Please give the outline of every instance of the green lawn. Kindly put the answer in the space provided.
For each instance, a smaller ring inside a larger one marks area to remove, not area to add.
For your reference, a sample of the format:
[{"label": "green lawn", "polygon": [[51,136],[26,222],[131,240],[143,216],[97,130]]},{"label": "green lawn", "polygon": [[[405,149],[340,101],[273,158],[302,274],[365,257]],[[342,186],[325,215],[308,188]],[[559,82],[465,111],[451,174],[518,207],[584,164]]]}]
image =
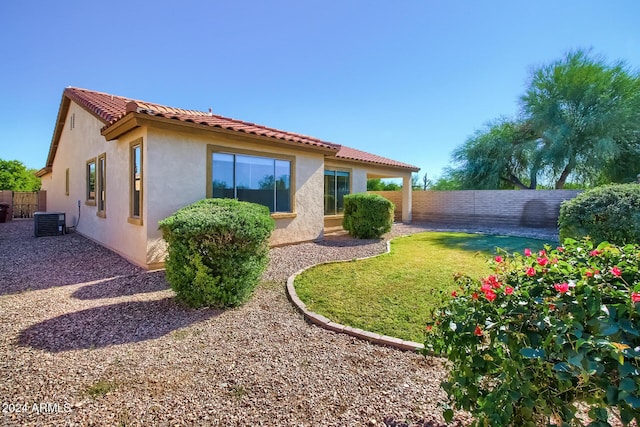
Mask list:
[{"label": "green lawn", "polygon": [[434,307],[438,306],[444,298],[448,298],[454,287],[453,276],[456,272],[479,278],[490,273],[487,263],[497,246],[510,252],[522,251],[526,247],[536,250],[542,249],[545,242],[539,240],[513,237],[446,232],[426,232],[392,240],[390,253],[364,260],[321,265],[306,271],[295,279],[295,288],[299,297],[311,311],[321,314],[338,323],[408,340],[422,342],[424,326]]}]

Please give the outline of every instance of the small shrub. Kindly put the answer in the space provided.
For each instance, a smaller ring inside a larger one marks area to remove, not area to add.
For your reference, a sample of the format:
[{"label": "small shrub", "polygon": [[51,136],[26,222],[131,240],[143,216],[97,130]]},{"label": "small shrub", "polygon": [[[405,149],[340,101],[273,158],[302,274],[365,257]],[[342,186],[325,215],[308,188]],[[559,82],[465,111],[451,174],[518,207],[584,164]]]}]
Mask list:
[{"label": "small shrub", "polygon": [[395,207],[392,202],[377,194],[359,193],[344,196],[344,207],[343,228],[348,231],[350,235],[359,238],[378,238],[391,229]]},{"label": "small shrub", "polygon": [[167,280],[180,299],[194,307],[208,306],[225,307],[237,306],[246,301],[257,285],[268,260],[268,239],[274,228],[274,222],[267,207],[261,205],[229,199],[205,199],[181,209],[158,223],[168,244],[168,256],[165,262]]},{"label": "small shrub", "polygon": [[576,414],[578,401],[588,406],[592,426],[609,426],[608,419],[612,408],[624,425],[640,420],[640,250],[638,245],[616,246],[603,242],[595,249],[591,241],[567,239],[562,247],[551,249],[548,245],[542,252],[497,256],[491,263],[495,273],[480,281],[461,275],[457,279],[460,288],[443,308],[435,311],[433,322],[428,325],[424,352],[433,351],[446,355],[452,365],[448,380],[442,384],[454,406],[445,409],[445,418],[450,421],[454,409],[466,409],[474,415],[474,426],[532,426],[553,423],[564,426],[582,425]]},{"label": "small shrub", "polygon": [[623,184],[599,187],[585,192],[573,199],[563,202],[560,209],[559,223],[560,239],[570,238],[579,239],[588,235],[596,244],[603,241],[621,245],[640,241],[640,184]]}]

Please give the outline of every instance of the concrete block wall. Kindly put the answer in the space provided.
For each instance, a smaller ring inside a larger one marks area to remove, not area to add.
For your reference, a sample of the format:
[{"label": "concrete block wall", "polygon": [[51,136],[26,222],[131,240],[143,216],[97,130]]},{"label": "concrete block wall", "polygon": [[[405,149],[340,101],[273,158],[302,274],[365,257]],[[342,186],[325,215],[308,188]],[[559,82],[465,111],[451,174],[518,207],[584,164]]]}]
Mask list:
[{"label": "concrete block wall", "polygon": [[[506,227],[556,228],[561,203],[577,196],[581,192],[574,190],[474,190],[452,191],[414,191],[412,195],[413,222],[423,222],[444,223],[460,225],[473,225]],[[375,192],[392,201],[397,207],[402,205],[401,200],[401,192]]]}]

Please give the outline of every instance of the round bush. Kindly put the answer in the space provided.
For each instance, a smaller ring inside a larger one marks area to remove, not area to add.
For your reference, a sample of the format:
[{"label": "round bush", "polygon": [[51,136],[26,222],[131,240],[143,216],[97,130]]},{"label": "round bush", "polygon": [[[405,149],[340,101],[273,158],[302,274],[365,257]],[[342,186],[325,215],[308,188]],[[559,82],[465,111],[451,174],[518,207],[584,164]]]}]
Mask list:
[{"label": "round bush", "polygon": [[395,207],[393,203],[380,195],[367,193],[357,193],[344,196],[344,207],[343,228],[348,231],[350,235],[359,238],[378,238],[391,229],[393,222],[394,211]]},{"label": "round bush", "polygon": [[258,283],[268,261],[268,239],[274,228],[274,222],[267,207],[261,205],[229,199],[203,199],[179,210],[169,217],[159,222],[159,226],[168,245],[168,255],[165,262],[167,279],[179,299],[194,307],[210,306],[221,307],[231,307],[240,305],[247,300]]},{"label": "round bush", "polygon": [[587,409],[592,422],[589,426],[610,426],[608,419],[615,413],[624,426],[640,420],[640,249],[638,245],[615,246],[605,242],[595,247],[591,241],[567,239],[563,246],[553,249],[547,245],[540,253],[525,250],[524,254],[500,255],[490,262],[495,273],[481,280],[459,275],[456,282],[460,285],[445,306],[434,312],[434,320],[427,327],[426,349],[446,356],[451,363],[449,378],[442,384],[453,406],[445,409],[445,419],[451,420],[454,409],[465,409],[475,416],[473,426],[495,426],[584,425],[577,416],[578,408]]},{"label": "round bush", "polygon": [[579,239],[588,235],[595,243],[606,241],[621,245],[640,241],[640,184],[623,184],[606,186],[595,188],[582,193],[575,198],[562,203],[558,222],[561,242],[566,238]]}]

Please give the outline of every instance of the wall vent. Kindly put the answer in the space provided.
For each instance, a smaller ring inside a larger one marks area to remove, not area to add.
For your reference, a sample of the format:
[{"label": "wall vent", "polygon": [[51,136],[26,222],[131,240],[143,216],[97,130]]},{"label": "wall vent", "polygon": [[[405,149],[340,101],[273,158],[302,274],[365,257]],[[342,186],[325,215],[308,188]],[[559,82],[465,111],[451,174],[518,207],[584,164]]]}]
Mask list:
[{"label": "wall vent", "polygon": [[34,233],[35,237],[56,236],[65,234],[66,230],[66,220],[64,212],[34,212]]}]

